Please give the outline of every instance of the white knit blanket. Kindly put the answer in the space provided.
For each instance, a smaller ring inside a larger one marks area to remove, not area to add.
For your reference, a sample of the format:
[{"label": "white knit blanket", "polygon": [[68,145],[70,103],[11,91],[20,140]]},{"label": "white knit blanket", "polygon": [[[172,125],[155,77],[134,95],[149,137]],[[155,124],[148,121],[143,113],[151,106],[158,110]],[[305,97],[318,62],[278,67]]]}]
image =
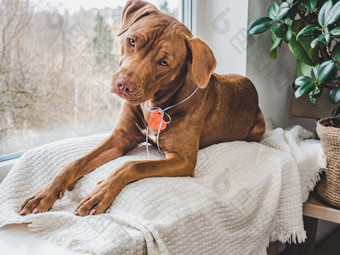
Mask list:
[{"label": "white knit blanket", "polygon": [[[264,254],[269,241],[279,240],[283,242],[301,242],[306,238],[302,218],[302,205],[318,178],[319,168],[325,166],[321,145],[315,140],[303,140],[311,137],[311,133],[297,126],[287,132],[279,128],[267,132],[260,143],[235,142],[223,143],[200,150],[194,177],[150,178],[132,183],[126,186],[105,214],[81,217],[72,214],[78,203],[95,187],[97,183],[125,161],[129,160],[146,159],[145,147],[136,148],[125,156],[112,161],[98,168],[77,182],[73,191],[67,192],[62,200],[57,202],[49,212],[35,215],[20,216],[16,213],[20,204],[25,199],[50,180],[66,164],[85,154],[102,139],[103,135],[66,140],[42,146],[26,152],[0,185],[0,227],[15,223],[29,223],[29,230],[56,243],[84,253],[97,254],[178,254]],[[162,157],[154,148],[151,152],[151,159],[157,159]]]}]

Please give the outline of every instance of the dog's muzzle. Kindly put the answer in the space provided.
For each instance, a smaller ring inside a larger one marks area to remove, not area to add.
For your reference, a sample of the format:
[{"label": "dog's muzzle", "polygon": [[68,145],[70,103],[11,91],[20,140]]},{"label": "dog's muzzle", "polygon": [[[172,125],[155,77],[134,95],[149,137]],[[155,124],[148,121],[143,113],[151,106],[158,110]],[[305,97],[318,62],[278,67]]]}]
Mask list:
[{"label": "dog's muzzle", "polygon": [[113,81],[111,89],[111,92],[116,94],[125,99],[129,101],[131,100],[133,94],[136,90],[136,85],[128,76],[124,75],[120,75],[115,81]]}]

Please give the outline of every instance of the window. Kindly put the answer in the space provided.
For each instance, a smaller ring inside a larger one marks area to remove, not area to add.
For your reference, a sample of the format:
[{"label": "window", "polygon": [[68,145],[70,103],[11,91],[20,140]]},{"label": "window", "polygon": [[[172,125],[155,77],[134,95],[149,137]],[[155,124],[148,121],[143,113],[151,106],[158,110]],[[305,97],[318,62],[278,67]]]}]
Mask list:
[{"label": "window", "polygon": [[[118,97],[112,95],[109,90],[112,75],[118,67],[118,61],[120,57],[120,41],[115,35],[119,29],[122,11],[126,0],[99,0],[95,1],[87,0],[56,0],[50,1],[34,0],[30,1],[18,0],[4,0],[0,7],[0,155],[26,150],[42,144],[70,137],[81,136],[104,132],[109,132],[113,128],[120,109],[121,101]],[[160,9],[178,18],[179,10],[183,10],[181,0],[149,0]]]}]

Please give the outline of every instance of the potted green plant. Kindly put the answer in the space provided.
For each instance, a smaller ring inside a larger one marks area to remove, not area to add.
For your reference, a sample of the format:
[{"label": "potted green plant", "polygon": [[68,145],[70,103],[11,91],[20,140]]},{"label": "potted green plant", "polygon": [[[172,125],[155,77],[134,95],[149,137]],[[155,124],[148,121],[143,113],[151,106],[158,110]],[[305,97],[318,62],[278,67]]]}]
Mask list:
[{"label": "potted green plant", "polygon": [[336,105],[332,112],[332,117],[325,118],[318,121],[316,130],[320,138],[325,152],[327,156],[327,170],[317,188],[319,195],[326,201],[335,206],[340,207],[340,105],[337,104],[340,102],[340,0],[282,0],[280,5],[275,2],[268,8],[268,17],[261,17],[250,22],[248,29],[248,34],[252,35],[262,33],[270,29],[273,44],[269,50],[270,57],[277,58],[277,49],[283,43],[287,43],[291,52],[296,56],[296,73],[297,77],[293,83],[293,87],[295,91],[295,99],[307,94],[311,104],[315,106],[320,95],[326,91],[329,95],[330,101]]},{"label": "potted green plant", "polygon": [[[295,91],[295,97],[298,98],[307,94],[310,102],[315,107],[318,97],[327,89],[332,103],[337,104],[340,102],[340,77],[339,73],[340,67],[340,1],[324,0],[286,0],[279,4],[275,2],[268,8],[268,16],[259,18],[250,22],[248,29],[248,34],[252,35],[262,33],[270,29],[273,44],[269,51],[270,58],[277,58],[277,49],[283,43],[287,43],[289,48],[296,58],[296,71],[297,77],[293,84]],[[340,127],[340,104],[332,112],[333,118],[329,121],[336,127]]]}]

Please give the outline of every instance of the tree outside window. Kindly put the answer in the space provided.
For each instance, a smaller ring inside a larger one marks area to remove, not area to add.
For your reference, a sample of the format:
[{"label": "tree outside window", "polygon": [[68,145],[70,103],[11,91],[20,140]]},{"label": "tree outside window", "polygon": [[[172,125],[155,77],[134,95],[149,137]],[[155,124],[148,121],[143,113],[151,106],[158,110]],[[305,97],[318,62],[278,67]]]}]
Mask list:
[{"label": "tree outside window", "polygon": [[[91,1],[91,8],[80,6],[80,0],[77,8],[68,8],[70,2],[46,1],[3,0],[0,6],[0,155],[26,150],[35,146],[49,142],[70,137],[88,135],[112,130],[121,105],[121,100],[110,93],[109,89],[112,75],[117,68],[120,55],[120,40],[116,35],[120,25],[121,15],[125,1],[120,5],[109,7],[96,6],[95,1]],[[178,14],[179,0],[157,0],[153,1],[161,10],[173,15]],[[72,0],[72,7],[79,1]]]}]

